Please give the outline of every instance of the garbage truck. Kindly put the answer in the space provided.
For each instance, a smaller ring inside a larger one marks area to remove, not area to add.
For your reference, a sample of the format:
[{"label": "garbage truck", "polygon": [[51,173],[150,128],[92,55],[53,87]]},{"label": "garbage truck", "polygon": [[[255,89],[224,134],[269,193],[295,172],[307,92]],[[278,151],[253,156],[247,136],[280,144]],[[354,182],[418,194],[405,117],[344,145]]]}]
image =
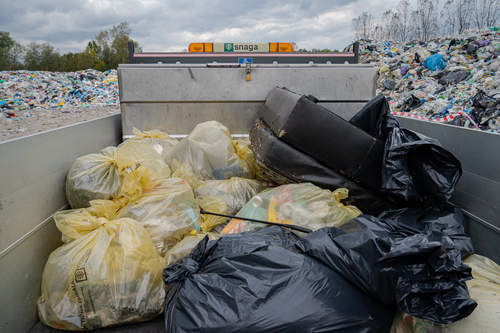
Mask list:
[{"label": "garbage truck", "polygon": [[[130,64],[119,65],[118,71],[121,113],[0,143],[0,282],[0,332],[29,332],[36,323],[41,332],[36,303],[39,296],[42,273],[48,256],[62,244],[61,235],[52,218],[56,212],[69,209],[65,195],[66,175],[76,158],[120,143],[131,136],[134,127],[144,131],[158,129],[178,138],[184,137],[199,123],[214,119],[227,126],[235,138],[247,136],[254,120],[274,87],[285,87],[297,93],[314,96],[318,104],[347,120],[375,96],[377,71],[372,65],[357,64],[357,52],[323,55],[291,53],[258,54],[222,54],[218,53],[174,54],[135,54],[132,48]],[[462,162],[463,174],[450,201],[461,207],[468,221],[468,227],[476,252],[500,263],[500,149],[500,135],[437,123],[402,117],[397,117],[402,126],[436,139]]]}]

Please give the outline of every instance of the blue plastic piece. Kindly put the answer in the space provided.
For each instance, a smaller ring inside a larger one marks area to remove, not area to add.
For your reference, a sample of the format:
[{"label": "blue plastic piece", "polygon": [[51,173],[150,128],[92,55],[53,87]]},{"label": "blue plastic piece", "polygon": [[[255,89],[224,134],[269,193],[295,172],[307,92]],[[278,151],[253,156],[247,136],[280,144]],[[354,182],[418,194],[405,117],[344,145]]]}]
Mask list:
[{"label": "blue plastic piece", "polygon": [[430,71],[434,71],[440,69],[442,69],[441,70],[445,68],[447,64],[445,60],[443,59],[443,55],[439,54],[435,54],[430,56],[426,59],[426,60],[423,65],[428,69],[432,70]]}]

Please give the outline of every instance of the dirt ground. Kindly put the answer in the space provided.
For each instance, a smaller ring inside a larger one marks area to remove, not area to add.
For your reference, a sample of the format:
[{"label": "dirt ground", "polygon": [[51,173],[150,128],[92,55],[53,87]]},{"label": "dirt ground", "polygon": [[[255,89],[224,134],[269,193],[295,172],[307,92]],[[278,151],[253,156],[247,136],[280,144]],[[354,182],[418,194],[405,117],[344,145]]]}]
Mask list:
[{"label": "dirt ground", "polygon": [[3,115],[7,112],[0,112],[0,141],[4,141],[46,131],[56,128],[94,119],[113,114],[120,113],[120,109],[119,105],[102,106],[88,108],[84,107],[74,107],[51,109],[42,109],[20,110],[8,111],[10,114],[9,118]]}]

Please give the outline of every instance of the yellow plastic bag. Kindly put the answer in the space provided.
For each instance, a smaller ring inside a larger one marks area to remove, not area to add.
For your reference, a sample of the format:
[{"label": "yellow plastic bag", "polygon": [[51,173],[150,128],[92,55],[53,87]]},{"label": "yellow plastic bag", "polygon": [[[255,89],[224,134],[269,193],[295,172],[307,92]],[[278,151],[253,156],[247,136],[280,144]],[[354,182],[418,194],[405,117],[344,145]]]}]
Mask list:
[{"label": "yellow plastic bag", "polygon": [[[338,227],[362,213],[359,209],[352,205],[345,206],[340,201],[348,196],[348,189],[338,189],[333,192],[328,190],[324,190],[310,183],[302,183],[300,184],[291,184],[265,190],[252,198],[236,216],[286,224],[292,224],[305,227],[314,231],[324,227]],[[221,233],[225,234],[236,233],[264,228],[266,224],[254,222],[250,222],[238,219],[233,219],[224,229]]]},{"label": "yellow plastic bag", "polygon": [[149,143],[164,159],[168,153],[179,141],[176,139],[171,137],[165,132],[159,131],[161,130],[156,129],[149,131],[145,131],[143,132],[134,127],[133,132],[135,136],[130,139],[133,140],[140,140]]},{"label": "yellow plastic bag", "polygon": [[191,188],[185,180],[177,178],[169,178],[151,189],[145,190],[139,198],[132,200],[123,208],[118,213],[117,218],[131,218],[141,223],[144,227],[161,255],[163,255],[187,233],[193,231],[198,231],[200,227],[200,216],[198,207]]},{"label": "yellow plastic bag", "polygon": [[175,159],[182,163],[186,163],[197,177],[201,180],[226,179],[233,177],[253,178],[254,176],[250,167],[242,160],[238,157],[232,144],[232,138],[228,128],[216,121],[209,121],[197,125],[191,133],[177,144],[168,154],[166,160],[168,165],[172,165],[173,160]]},{"label": "yellow plastic bag", "polygon": [[73,164],[66,178],[66,197],[68,202],[73,209],[88,207],[90,206],[89,202],[93,200],[102,199],[108,200],[118,197],[121,184],[121,179],[116,161],[116,147],[108,147],[95,154],[89,154],[78,158]]},{"label": "yellow plastic bag", "polygon": [[213,180],[205,181],[203,185],[197,188],[194,192],[195,196],[221,196],[225,201],[227,205],[227,214],[234,215],[240,211],[250,199],[268,187],[267,183],[252,179],[248,179],[236,177],[233,177],[228,180]]},{"label": "yellow plastic bag", "polygon": [[45,324],[57,329],[70,330],[89,330],[109,326],[149,320],[162,313],[165,294],[165,286],[162,280],[162,270],[166,265],[164,259],[160,257],[143,226],[131,219],[120,219],[110,220],[103,216],[98,217],[82,209],[58,213],[55,217],[58,227],[65,226],[62,231],[67,242],[52,253],[47,261],[42,278],[41,295],[38,301],[38,311],[40,320]]},{"label": "yellow plastic bag", "polygon": [[483,256],[474,254],[463,260],[465,264],[471,267],[472,271],[473,279],[466,281],[470,297],[476,301],[478,305],[471,315],[453,323],[445,325],[432,322],[414,317],[400,311],[392,327],[391,333],[397,333],[402,332],[407,333],[459,333],[482,332],[498,332],[500,329],[500,299],[500,266],[488,258]]},{"label": "yellow plastic bag", "polygon": [[251,149],[251,143],[248,138],[244,140],[243,139],[233,140],[232,143],[238,157],[248,164],[251,169],[255,179],[263,180],[264,181],[269,181],[269,176],[265,175],[261,166],[257,162]]},{"label": "yellow plastic bag", "polygon": [[[200,196],[196,198],[199,206],[206,211],[214,213],[223,214],[228,214],[228,207],[223,197],[219,196]],[[209,232],[214,228],[227,222],[228,218],[209,214],[201,214],[201,225],[200,230],[203,232]]]},{"label": "yellow plastic bag", "polygon": [[171,176],[173,178],[180,178],[186,180],[190,186],[193,190],[197,189],[199,187],[204,185],[203,181],[199,180],[189,167],[184,163],[179,162],[179,161],[175,159],[172,161],[171,168],[172,173]]},{"label": "yellow plastic bag", "polygon": [[128,140],[118,146],[116,160],[122,181],[122,185],[120,191],[120,195],[126,197],[131,200],[138,198],[144,190],[152,188],[158,184],[163,180],[169,177],[170,173],[170,169],[163,159],[148,143],[136,140]]},{"label": "yellow plastic bag", "polygon": [[205,233],[202,232],[195,235],[186,236],[183,240],[178,243],[166,253],[164,258],[168,266],[176,262],[182,258],[188,255],[197,244],[207,235],[209,236],[209,240],[214,240],[219,238],[219,234],[209,232]]}]

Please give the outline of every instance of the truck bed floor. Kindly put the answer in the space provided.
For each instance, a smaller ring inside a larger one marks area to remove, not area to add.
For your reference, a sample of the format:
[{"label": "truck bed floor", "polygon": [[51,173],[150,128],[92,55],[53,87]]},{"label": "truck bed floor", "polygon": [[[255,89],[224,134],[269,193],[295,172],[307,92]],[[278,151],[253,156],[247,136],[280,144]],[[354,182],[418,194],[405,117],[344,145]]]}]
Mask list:
[{"label": "truck bed floor", "polygon": [[[151,321],[133,324],[123,325],[122,326],[110,327],[94,330],[91,332],[100,333],[161,333],[165,332],[165,326],[164,315],[160,315],[159,317]],[[58,330],[45,325],[39,321],[30,329],[29,333],[48,333],[67,332],[69,331]]]}]

